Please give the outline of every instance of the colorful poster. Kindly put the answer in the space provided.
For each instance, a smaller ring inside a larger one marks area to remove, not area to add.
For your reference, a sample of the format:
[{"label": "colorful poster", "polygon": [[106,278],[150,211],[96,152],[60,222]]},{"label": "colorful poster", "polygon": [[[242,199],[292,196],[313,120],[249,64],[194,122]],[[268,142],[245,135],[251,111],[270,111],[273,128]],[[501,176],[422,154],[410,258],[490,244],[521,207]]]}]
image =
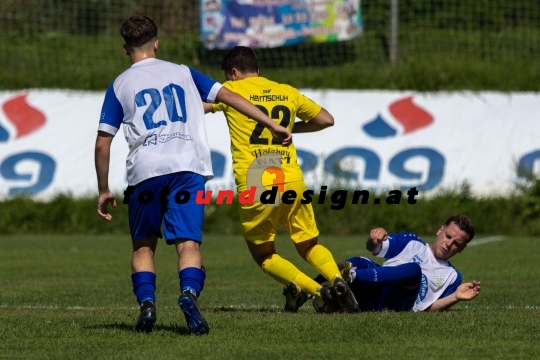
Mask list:
[{"label": "colorful poster", "polygon": [[256,48],[270,48],[298,44],[304,42],[325,42],[349,40],[354,38],[361,34],[363,26],[362,22],[360,0],[200,0],[201,10],[201,41],[207,49],[228,49],[238,45]]}]

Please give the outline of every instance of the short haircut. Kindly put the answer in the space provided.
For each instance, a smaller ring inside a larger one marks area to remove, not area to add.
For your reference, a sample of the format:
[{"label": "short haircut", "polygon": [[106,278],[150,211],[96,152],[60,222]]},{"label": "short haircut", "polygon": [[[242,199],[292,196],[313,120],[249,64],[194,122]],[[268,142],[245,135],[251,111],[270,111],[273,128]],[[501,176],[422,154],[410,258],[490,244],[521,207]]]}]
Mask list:
[{"label": "short haircut", "polygon": [[258,73],[259,67],[258,59],[255,51],[251,48],[243,46],[236,46],[228,52],[223,59],[221,66],[221,70],[230,73],[234,67],[242,73]]},{"label": "short haircut", "polygon": [[148,17],[144,16],[131,16],[121,25],[120,32],[125,41],[125,45],[130,49],[141,46],[151,41],[157,37],[157,27],[154,21]]},{"label": "short haircut", "polygon": [[445,226],[448,226],[453,222],[463,231],[469,235],[469,237],[466,243],[469,243],[474,237],[475,233],[474,228],[472,222],[467,216],[463,215],[454,215],[456,216],[452,216],[445,222]]}]

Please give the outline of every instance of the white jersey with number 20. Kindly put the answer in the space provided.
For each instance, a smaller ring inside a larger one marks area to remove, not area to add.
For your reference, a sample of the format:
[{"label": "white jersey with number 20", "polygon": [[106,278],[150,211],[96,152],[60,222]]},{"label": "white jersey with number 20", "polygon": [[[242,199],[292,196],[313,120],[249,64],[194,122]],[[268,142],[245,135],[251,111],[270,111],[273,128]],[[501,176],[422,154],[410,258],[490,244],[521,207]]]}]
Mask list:
[{"label": "white jersey with number 20", "polygon": [[99,130],[115,135],[122,123],[129,150],[126,161],[128,184],[134,185],[153,177],[183,171],[188,171],[203,175],[207,181],[213,177],[210,152],[207,139],[202,101],[213,103],[222,85],[208,77],[184,65],[180,65],[152,58],[135,63],[112,82],[106,92],[100,119]]}]

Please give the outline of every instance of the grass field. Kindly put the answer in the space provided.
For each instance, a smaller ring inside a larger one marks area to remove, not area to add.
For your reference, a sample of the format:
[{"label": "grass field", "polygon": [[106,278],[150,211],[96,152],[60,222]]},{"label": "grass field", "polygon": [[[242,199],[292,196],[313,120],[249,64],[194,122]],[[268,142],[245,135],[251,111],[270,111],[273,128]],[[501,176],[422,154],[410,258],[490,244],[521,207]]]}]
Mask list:
[{"label": "grass field", "polygon": [[[130,281],[130,242],[128,237],[97,236],[0,236],[0,358],[18,359],[105,358],[164,358],[209,359],[234,358],[384,359],[388,358],[445,359],[540,358],[540,238],[480,236],[461,254],[451,261],[462,273],[465,281],[482,280],[482,292],[475,301],[458,304],[446,313],[366,313],[351,315],[315,314],[309,302],[296,314],[284,313],[281,286],[256,267],[240,237],[206,236],[203,248],[207,277],[200,304],[211,326],[210,335],[201,337],[189,336],[182,313],[176,304],[178,293],[175,250],[160,243],[156,256],[158,322],[152,334],[139,334],[131,331],[138,312]],[[321,237],[339,260],[355,255],[366,255],[364,235],[356,237]],[[276,243],[278,251],[290,258],[310,275],[315,274],[294,252],[292,244],[281,236]],[[424,236],[430,242],[433,236]]]}]

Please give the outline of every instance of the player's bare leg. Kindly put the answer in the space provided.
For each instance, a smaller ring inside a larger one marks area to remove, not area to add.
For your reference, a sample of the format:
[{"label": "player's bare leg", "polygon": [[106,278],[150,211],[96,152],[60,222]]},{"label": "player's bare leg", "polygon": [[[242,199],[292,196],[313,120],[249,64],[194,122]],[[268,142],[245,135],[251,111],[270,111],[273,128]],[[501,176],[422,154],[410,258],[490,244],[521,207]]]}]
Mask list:
[{"label": "player's bare leg", "polygon": [[178,270],[180,271],[186,268],[191,267],[201,268],[202,264],[202,256],[200,252],[200,244],[194,241],[187,239],[178,239],[175,243],[176,249],[178,256]]},{"label": "player's bare leg", "polygon": [[158,238],[154,234],[154,236],[144,239],[132,241],[133,248],[132,259],[131,263],[132,273],[140,272],[145,271],[155,273],[154,254],[157,246],[157,242]]}]

